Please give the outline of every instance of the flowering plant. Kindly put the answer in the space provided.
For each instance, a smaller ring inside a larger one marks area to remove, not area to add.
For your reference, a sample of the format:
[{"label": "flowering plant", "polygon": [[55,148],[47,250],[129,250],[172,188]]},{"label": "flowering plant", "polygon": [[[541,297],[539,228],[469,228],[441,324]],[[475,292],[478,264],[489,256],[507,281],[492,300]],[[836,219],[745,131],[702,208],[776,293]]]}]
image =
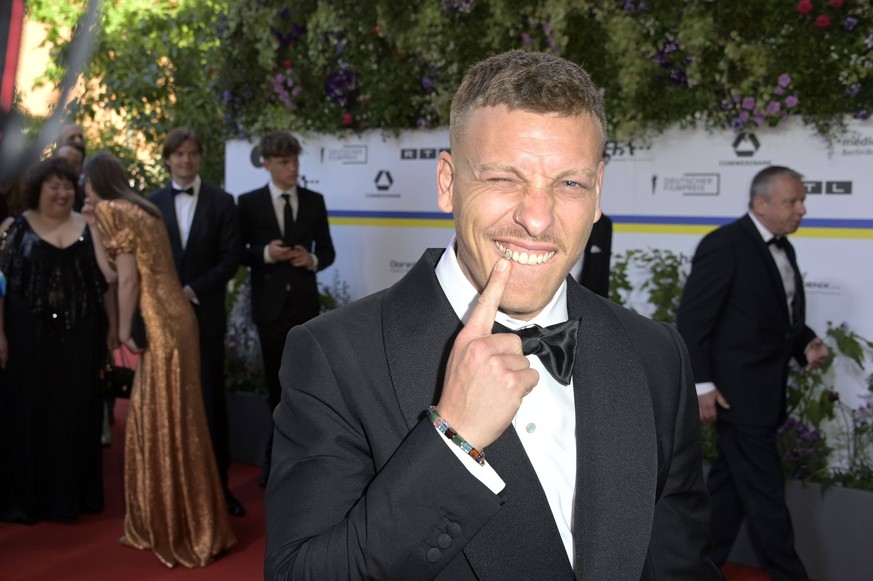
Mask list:
[{"label": "flowering plant", "polygon": [[611,132],[617,139],[641,136],[673,125],[742,128],[778,124],[788,115],[798,115],[828,137],[839,131],[847,115],[867,119],[873,100],[871,65],[873,10],[868,2],[834,0],[768,1],[744,3],[691,0],[684,3],[629,0],[525,3],[517,0],[446,0],[424,3],[415,11],[390,0],[285,3],[278,0],[229,0],[219,31],[219,83],[230,135],[244,135],[278,127],[301,131],[333,132],[377,128],[394,130],[447,125],[450,98],[463,72],[480,58],[509,49],[548,51],[584,64],[606,95]]}]

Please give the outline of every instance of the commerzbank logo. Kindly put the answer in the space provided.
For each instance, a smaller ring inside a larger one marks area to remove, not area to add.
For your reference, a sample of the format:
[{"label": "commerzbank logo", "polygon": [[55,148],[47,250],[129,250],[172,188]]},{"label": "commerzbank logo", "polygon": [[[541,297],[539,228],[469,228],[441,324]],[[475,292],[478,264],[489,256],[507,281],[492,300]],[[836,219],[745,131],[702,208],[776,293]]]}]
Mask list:
[{"label": "commerzbank logo", "polygon": [[739,133],[733,141],[732,146],[736,156],[742,158],[746,158],[754,156],[760,148],[760,142],[755,134],[747,131],[744,131]]}]

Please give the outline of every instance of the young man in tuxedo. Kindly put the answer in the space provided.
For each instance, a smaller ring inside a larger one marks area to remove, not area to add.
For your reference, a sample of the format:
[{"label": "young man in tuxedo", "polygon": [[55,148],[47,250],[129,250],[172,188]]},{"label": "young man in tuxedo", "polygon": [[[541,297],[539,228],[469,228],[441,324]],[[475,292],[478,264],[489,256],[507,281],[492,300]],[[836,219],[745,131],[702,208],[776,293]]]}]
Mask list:
[{"label": "young man in tuxedo", "polygon": [[826,346],[805,323],[805,301],[803,284],[793,248],[786,236],[797,231],[806,212],[804,202],[806,194],[801,175],[787,167],[773,166],[760,171],[752,181],[747,215],[708,234],[697,247],[677,315],[678,329],[687,343],[697,384],[700,421],[715,422],[718,436],[718,456],[713,464],[707,482],[712,499],[712,560],[721,566],[726,560],[745,517],[752,542],[774,581],[809,579],[794,547],[793,529],[785,500],[785,484],[775,436],[786,415],[786,387],[789,359],[794,358],[809,370],[821,365],[829,354]]},{"label": "young man in tuxedo", "polygon": [[[275,409],[280,395],[279,372],[286,336],[291,328],[306,322],[320,314],[320,304],[315,272],[331,266],[336,256],[330,233],[324,197],[320,194],[297,185],[299,174],[299,156],[302,150],[299,142],[290,132],[274,131],[262,136],[259,147],[264,167],[270,175],[269,183],[238,198],[243,263],[251,269],[252,301],[253,320],[258,330],[271,409]],[[263,487],[269,478],[272,443],[267,446],[265,461],[260,481]]]},{"label": "young man in tuxedo", "polygon": [[454,215],[455,235],[446,249],[430,249],[396,285],[296,327],[289,333],[281,368],[282,399],[274,414],[274,465],[266,496],[266,578],[381,579],[716,580],[719,571],[702,556],[707,544],[707,497],[702,476],[696,402],[688,359],[681,339],[672,327],[636,315],[572,282],[568,273],[581,255],[600,206],[606,121],[602,95],[582,67],[549,54],[512,51],[481,61],[467,73],[451,104],[451,152],[441,152],[437,167],[438,206]]},{"label": "young man in tuxedo", "polygon": [[245,509],[228,488],[227,475],[229,465],[228,434],[224,378],[224,339],[226,328],[226,285],[235,274],[239,264],[239,231],[235,204],[232,195],[219,188],[203,182],[199,174],[203,148],[194,130],[180,126],[169,132],[163,146],[163,159],[171,175],[171,184],[147,196],[161,211],[167,227],[176,268],[183,289],[193,306],[197,318],[200,342],[201,382],[204,403],[214,452],[230,515],[243,516]]}]

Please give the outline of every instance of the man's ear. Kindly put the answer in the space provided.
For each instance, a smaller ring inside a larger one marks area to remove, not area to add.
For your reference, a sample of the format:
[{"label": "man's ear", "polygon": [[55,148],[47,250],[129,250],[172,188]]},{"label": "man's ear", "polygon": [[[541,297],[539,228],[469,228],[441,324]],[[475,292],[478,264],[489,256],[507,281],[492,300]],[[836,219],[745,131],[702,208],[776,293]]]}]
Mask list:
[{"label": "man's ear", "polygon": [[450,213],[453,211],[453,188],[455,176],[455,171],[454,162],[450,153],[446,152],[441,152],[439,156],[437,168],[438,205],[443,212]]}]

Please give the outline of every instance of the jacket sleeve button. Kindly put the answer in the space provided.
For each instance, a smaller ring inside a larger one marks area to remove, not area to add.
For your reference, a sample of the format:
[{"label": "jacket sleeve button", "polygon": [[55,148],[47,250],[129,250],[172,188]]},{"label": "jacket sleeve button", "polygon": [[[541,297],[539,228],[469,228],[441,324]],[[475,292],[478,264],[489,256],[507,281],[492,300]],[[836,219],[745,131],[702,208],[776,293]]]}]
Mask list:
[{"label": "jacket sleeve button", "polygon": [[437,548],[432,548],[427,551],[426,556],[427,560],[431,563],[436,563],[441,559],[442,555],[441,551]]},{"label": "jacket sleeve button", "polygon": [[452,538],[448,534],[442,533],[437,538],[437,544],[440,548],[445,549],[451,546]]}]

